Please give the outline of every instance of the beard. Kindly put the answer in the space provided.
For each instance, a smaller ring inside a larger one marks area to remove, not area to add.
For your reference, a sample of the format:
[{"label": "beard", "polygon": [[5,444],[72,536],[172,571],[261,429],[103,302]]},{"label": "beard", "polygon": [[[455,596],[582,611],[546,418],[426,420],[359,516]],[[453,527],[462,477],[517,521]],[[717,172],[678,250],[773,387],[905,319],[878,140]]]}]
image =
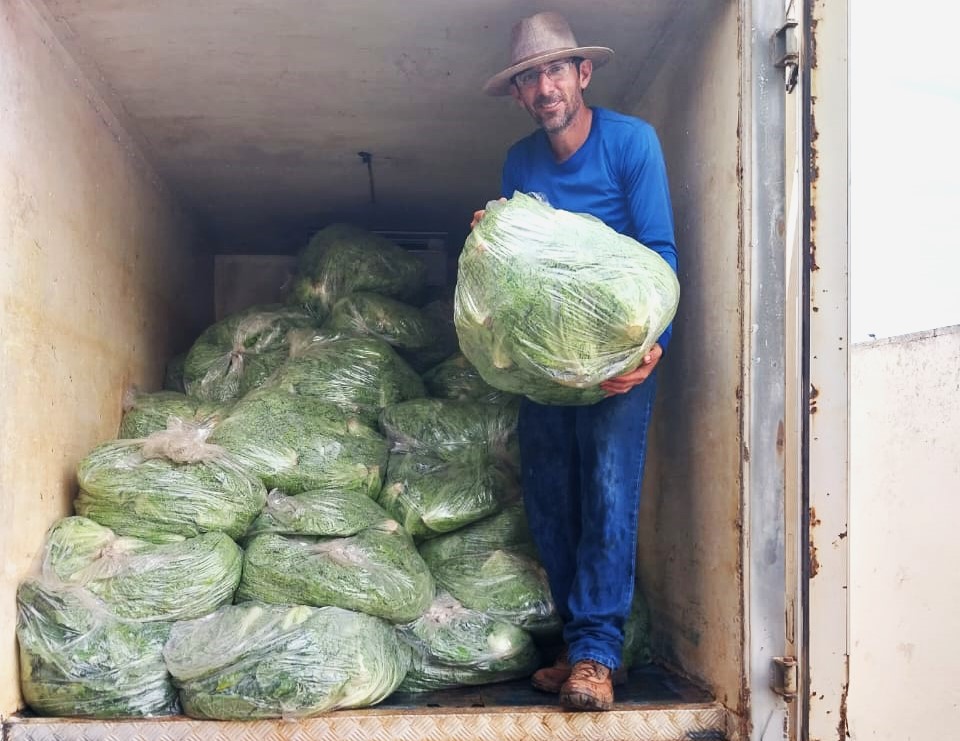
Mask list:
[{"label": "beard", "polygon": [[[555,96],[538,96],[534,101],[532,107],[528,107],[528,112],[547,134],[554,134],[559,133],[569,127],[582,107],[582,99],[578,97],[572,101],[567,98],[561,93],[557,92]],[[558,101],[566,104],[553,111],[545,113],[539,111],[538,106],[549,105]]]}]

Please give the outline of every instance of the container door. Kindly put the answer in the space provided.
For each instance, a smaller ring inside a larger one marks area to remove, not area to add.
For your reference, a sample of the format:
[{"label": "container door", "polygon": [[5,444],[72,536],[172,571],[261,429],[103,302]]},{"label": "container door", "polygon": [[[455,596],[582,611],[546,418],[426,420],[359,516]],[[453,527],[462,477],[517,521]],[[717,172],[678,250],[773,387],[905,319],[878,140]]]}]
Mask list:
[{"label": "container door", "polygon": [[745,489],[746,678],[749,714],[741,735],[754,741],[843,739],[846,734],[845,704],[847,681],[847,198],[847,0],[752,0],[744,5],[744,34],[749,61],[745,63],[744,135],[745,225],[749,237],[747,257],[745,379],[744,485]]}]

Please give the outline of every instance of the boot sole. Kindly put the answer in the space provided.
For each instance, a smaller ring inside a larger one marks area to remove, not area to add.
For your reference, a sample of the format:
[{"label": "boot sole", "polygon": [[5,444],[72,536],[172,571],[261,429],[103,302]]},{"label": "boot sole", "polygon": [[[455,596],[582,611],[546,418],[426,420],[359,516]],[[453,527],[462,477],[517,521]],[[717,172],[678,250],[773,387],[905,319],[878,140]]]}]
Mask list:
[{"label": "boot sole", "polygon": [[562,693],[560,696],[560,704],[569,709],[579,711],[607,711],[611,709],[613,705],[613,701],[607,702],[600,701],[596,696],[584,693]]}]

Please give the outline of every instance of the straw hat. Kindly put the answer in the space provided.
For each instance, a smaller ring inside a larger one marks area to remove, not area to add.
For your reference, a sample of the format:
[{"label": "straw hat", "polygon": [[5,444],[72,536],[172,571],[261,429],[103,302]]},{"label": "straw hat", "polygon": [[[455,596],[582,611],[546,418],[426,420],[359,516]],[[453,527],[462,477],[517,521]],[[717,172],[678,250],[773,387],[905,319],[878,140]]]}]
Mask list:
[{"label": "straw hat", "polygon": [[580,57],[591,60],[598,67],[609,61],[614,51],[608,47],[588,46],[579,46],[567,21],[558,13],[542,12],[520,21],[513,27],[511,42],[511,66],[490,78],[483,87],[484,92],[490,95],[509,95],[513,76],[523,71],[551,61],[572,57]]}]

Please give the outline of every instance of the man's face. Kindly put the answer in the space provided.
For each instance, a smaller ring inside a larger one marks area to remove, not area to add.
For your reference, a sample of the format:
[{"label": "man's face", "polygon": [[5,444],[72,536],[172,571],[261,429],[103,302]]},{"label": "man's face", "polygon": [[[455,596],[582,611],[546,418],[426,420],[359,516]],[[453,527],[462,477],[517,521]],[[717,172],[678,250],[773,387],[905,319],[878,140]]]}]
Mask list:
[{"label": "man's face", "polygon": [[573,59],[566,59],[543,64],[520,73],[514,78],[511,90],[515,100],[526,109],[538,124],[549,134],[560,133],[570,126],[583,106],[583,90],[589,82],[592,71],[591,60],[582,60],[578,68]]}]

